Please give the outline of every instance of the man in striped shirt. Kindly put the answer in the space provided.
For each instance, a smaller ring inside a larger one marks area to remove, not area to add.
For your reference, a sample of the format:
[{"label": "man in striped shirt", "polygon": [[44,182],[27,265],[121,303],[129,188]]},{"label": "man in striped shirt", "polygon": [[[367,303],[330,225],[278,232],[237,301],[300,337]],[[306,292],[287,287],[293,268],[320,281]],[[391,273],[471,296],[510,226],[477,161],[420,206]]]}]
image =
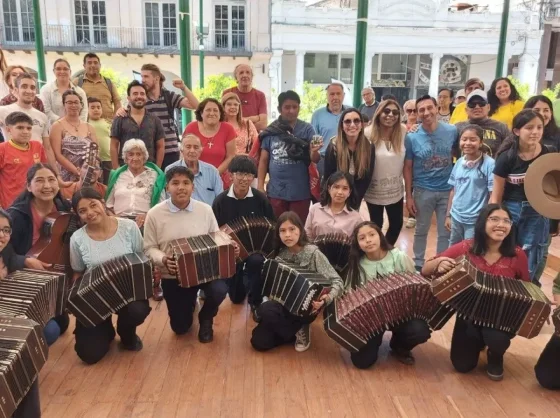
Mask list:
[{"label": "man in striped shirt", "polygon": [[173,80],[173,86],[179,89],[183,92],[184,96],[178,94],[168,90],[162,86],[166,78],[161,72],[158,66],[154,64],[144,64],[141,68],[142,83],[146,88],[148,92],[148,100],[146,104],[146,110],[159,118],[162,123],[165,134],[165,154],[163,163],[161,167],[163,171],[170,164],[179,160],[180,156],[178,143],[179,139],[179,132],[174,117],[175,109],[179,109],[184,108],[193,110],[198,106],[198,101],[194,95],[181,79]]}]

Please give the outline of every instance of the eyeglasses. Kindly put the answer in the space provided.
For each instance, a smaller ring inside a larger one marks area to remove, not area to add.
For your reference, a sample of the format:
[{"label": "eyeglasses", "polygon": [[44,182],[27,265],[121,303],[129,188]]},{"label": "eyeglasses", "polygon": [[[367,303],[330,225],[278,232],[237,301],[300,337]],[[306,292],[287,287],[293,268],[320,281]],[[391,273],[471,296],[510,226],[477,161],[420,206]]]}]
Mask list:
[{"label": "eyeglasses", "polygon": [[514,223],[513,222],[511,219],[505,218],[501,218],[494,216],[490,216],[492,217],[488,217],[488,221],[493,224],[497,225],[503,222],[505,225],[510,226]]},{"label": "eyeglasses", "polygon": [[417,110],[415,109],[407,109],[404,111],[408,114],[414,114],[412,113],[416,114],[417,112]]},{"label": "eyeglasses", "polygon": [[400,111],[396,109],[392,109],[386,108],[382,111],[385,115],[389,115],[391,114],[396,117],[400,115]]},{"label": "eyeglasses", "polygon": [[239,179],[243,180],[247,180],[251,179],[255,177],[254,174],[250,173],[243,173],[237,172],[233,175]]},{"label": "eyeglasses", "polygon": [[81,105],[81,102],[79,101],[66,101],[64,104],[73,106],[77,106]]},{"label": "eyeglasses", "polygon": [[12,232],[12,228],[10,227],[5,227],[0,229],[0,233],[1,233],[5,236],[10,236]]},{"label": "eyeglasses", "polygon": [[343,121],[344,125],[349,126],[352,124],[356,125],[357,126],[361,124],[362,122],[362,120],[358,118],[354,118],[356,119],[346,119]]},{"label": "eyeglasses", "polygon": [[477,106],[481,107],[481,108],[486,106],[488,104],[487,101],[482,100],[480,101],[471,101],[466,105],[471,109],[473,109],[477,107]]}]

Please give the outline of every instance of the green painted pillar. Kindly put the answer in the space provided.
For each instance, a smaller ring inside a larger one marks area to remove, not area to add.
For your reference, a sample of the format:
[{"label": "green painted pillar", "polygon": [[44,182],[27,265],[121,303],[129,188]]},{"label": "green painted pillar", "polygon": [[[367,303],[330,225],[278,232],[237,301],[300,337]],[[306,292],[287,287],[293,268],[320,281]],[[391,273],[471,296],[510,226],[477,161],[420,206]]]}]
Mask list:
[{"label": "green painted pillar", "polygon": [[368,15],[368,0],[359,0],[357,14],[357,25],[356,42],[355,61],[353,79],[354,79],[353,88],[353,104],[356,108],[360,105],[362,100],[361,95],[361,91],[364,86],[364,67],[367,63],[365,62],[367,39]]},{"label": "green painted pillar", "polygon": [[[179,30],[181,77],[185,84],[192,90],[191,54],[191,20],[189,0],[179,0]],[[182,115],[183,129],[192,119],[192,112],[182,108]]]},{"label": "green painted pillar", "polygon": [[204,46],[203,23],[203,0],[199,0],[199,38],[200,36],[199,43],[199,66],[200,74],[199,79],[200,87],[204,89]]},{"label": "green painted pillar", "polygon": [[45,57],[43,41],[42,27],[41,16],[41,12],[39,0],[33,0],[33,7],[34,29],[35,40],[37,59],[38,85],[39,90],[46,82]]},{"label": "green painted pillar", "polygon": [[504,0],[501,24],[499,43],[495,76],[498,78],[504,76],[505,53],[506,51],[507,33],[509,16],[510,0]]}]

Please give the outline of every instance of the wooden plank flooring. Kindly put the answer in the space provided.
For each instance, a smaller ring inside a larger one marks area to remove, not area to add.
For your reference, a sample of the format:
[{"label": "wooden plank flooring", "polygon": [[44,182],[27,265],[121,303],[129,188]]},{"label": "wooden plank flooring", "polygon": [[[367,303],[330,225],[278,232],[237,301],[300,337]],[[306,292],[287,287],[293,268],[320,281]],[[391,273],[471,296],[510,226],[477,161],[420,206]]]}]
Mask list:
[{"label": "wooden plank flooring", "polygon": [[[158,417],[394,417],[412,418],[419,417],[473,417],[560,417],[560,393],[543,390],[534,379],[533,366],[553,331],[552,325],[546,325],[541,335],[531,340],[516,337],[506,355],[504,382],[491,382],[485,375],[485,355],[481,355],[480,368],[465,376],[455,373],[448,358],[452,326],[451,322],[441,331],[434,333],[429,341],[415,349],[416,365],[412,367],[402,365],[389,356],[388,342],[390,334],[386,334],[377,365],[369,370],[358,370],[351,365],[348,353],[333,342],[322,329],[322,321],[318,320],[312,325],[312,346],[306,353],[297,353],[291,345],[265,353],[252,351],[249,341],[254,324],[246,305],[233,305],[226,298],[215,321],[214,343],[203,345],[197,341],[198,324],[186,335],[177,338],[170,330],[165,302],[152,303],[153,311],[137,332],[143,338],[144,349],[139,353],[120,352],[115,341],[107,356],[98,365],[88,366],[80,362],[74,351],[73,322],[67,332],[51,348],[48,362],[39,375],[43,418],[77,417],[81,418]],[[397,246],[411,253],[413,230],[404,229]],[[556,272],[548,268],[543,279],[545,291],[550,294],[551,282]],[[429,236],[428,257],[434,253],[435,233],[432,229]]]}]

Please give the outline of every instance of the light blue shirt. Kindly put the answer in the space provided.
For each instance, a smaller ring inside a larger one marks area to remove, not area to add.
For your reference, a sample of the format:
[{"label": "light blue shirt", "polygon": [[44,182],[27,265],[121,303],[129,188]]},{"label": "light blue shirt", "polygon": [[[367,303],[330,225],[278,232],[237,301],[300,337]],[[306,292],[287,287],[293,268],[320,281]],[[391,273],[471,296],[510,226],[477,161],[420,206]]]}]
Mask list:
[{"label": "light blue shirt", "polygon": [[482,162],[479,162],[472,168],[465,167],[465,160],[462,156],[456,163],[449,179],[448,184],[454,187],[454,195],[451,208],[451,216],[459,222],[466,224],[475,224],[479,213],[487,203],[489,198],[489,194],[493,189],[493,172],[495,164],[495,160],[488,156],[484,156]]},{"label": "light blue shirt", "polygon": [[421,125],[416,133],[408,133],[405,138],[406,156],[406,160],[413,160],[413,187],[433,191],[447,191],[452,188],[448,183],[449,178],[452,170],[452,150],[457,141],[458,137],[457,128],[453,125],[442,123],[438,123],[436,130],[432,133],[427,133]]},{"label": "light blue shirt", "polygon": [[190,199],[189,204],[185,209],[181,209],[174,205],[171,199],[172,198],[170,198],[166,200],[170,211],[172,213],[182,212],[181,211],[193,212],[194,205],[193,204],[193,199]]},{"label": "light blue shirt", "polygon": [[118,224],[116,233],[110,238],[103,241],[97,241],[90,238],[86,231],[87,226],[82,227],[71,236],[70,243],[70,261],[72,269],[76,272],[82,272],[117,257],[124,255],[143,251],[143,239],[139,229],[135,221],[123,218],[117,218]]},{"label": "light blue shirt", "polygon": [[322,156],[324,156],[328,145],[333,137],[337,136],[338,132],[338,126],[341,114],[347,108],[343,106],[339,114],[334,114],[329,111],[326,105],[325,107],[317,109],[312,116],[311,124],[317,135],[321,135],[323,138],[323,146],[319,151]]},{"label": "light blue shirt", "polygon": [[[192,198],[203,202],[211,206],[214,200],[223,190],[223,183],[218,171],[215,167],[202,161],[198,161],[199,166],[199,170],[194,179],[194,190],[192,196]],[[174,163],[173,163],[166,167],[165,172],[166,172],[173,167],[180,166],[187,167],[186,162],[182,159]]]}]

